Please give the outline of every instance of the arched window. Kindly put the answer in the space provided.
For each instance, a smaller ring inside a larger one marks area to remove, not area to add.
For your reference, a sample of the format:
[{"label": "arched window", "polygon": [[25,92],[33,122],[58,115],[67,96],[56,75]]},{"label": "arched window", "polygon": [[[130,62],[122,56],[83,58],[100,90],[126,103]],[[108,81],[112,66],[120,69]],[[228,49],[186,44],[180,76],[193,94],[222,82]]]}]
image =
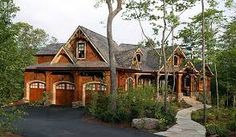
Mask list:
[{"label": "arched window", "polygon": [[136,55],[138,62],[141,62],[141,55],[140,54],[136,54]]},{"label": "arched window", "polygon": [[128,90],[134,88],[134,79],[130,77],[127,79],[126,80],[125,90]]},{"label": "arched window", "polygon": [[175,55],[174,58],[174,65],[178,65],[178,56]]}]

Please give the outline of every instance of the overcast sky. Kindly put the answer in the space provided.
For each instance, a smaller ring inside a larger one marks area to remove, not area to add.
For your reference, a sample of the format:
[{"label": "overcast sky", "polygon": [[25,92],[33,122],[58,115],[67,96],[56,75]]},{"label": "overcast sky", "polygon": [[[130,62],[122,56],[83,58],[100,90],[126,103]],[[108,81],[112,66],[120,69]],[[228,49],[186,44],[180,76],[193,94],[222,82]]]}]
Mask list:
[{"label": "overcast sky", "polygon": [[[79,24],[101,34],[106,35],[106,27],[107,9],[106,5],[100,8],[94,8],[95,0],[14,0],[16,5],[20,7],[20,11],[18,12],[16,17],[13,21],[21,21],[26,22],[36,27],[43,29],[51,35],[56,37],[61,42],[66,42],[70,36]],[[137,21],[125,21],[121,19],[121,14],[114,20],[113,29],[114,40],[120,43],[128,43],[135,44],[143,39],[143,37]],[[190,15],[196,14],[200,12],[200,8],[198,5],[195,9],[185,13],[182,18],[186,20]],[[145,31],[150,35],[152,34],[150,29],[147,24],[145,27]]]}]

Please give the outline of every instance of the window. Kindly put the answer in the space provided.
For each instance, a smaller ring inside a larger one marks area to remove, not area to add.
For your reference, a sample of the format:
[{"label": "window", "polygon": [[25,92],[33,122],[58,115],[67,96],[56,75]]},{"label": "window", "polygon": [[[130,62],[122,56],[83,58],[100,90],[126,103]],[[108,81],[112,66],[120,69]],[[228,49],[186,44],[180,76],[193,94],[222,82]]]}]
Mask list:
[{"label": "window", "polygon": [[40,83],[37,82],[30,84],[30,88],[34,88],[45,89],[46,88],[44,83]]},{"label": "window", "polygon": [[65,89],[65,84],[60,84],[56,86],[56,89]]},{"label": "window", "polygon": [[30,86],[30,88],[38,88],[38,83],[32,83]]},{"label": "window", "polygon": [[174,65],[178,65],[178,56],[175,55],[174,58]]},{"label": "window", "polygon": [[86,86],[86,90],[90,90],[95,91],[96,89],[96,85],[94,84],[87,84]]},{"label": "window", "polygon": [[41,89],[45,89],[45,84],[41,83],[37,83],[39,84],[39,88]]},{"label": "window", "polygon": [[74,90],[75,88],[73,84],[63,83],[59,84],[56,86],[56,89],[71,90]]},{"label": "window", "polygon": [[74,85],[70,84],[66,84],[66,89],[69,90],[74,90],[75,89]]},{"label": "window", "polygon": [[141,55],[139,54],[136,55],[138,62],[141,62]]},{"label": "window", "polygon": [[97,90],[100,91],[105,91],[106,90],[106,86],[102,84],[98,84]]},{"label": "window", "polygon": [[78,46],[77,49],[77,58],[83,59],[84,57],[85,59],[85,42],[79,42],[77,46]]}]

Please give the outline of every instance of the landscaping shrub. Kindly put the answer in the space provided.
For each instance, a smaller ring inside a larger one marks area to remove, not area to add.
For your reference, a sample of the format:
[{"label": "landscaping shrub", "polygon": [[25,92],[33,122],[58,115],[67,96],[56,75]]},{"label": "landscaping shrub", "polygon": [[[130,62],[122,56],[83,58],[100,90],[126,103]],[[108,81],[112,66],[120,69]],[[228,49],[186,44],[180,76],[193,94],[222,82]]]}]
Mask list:
[{"label": "landscaping shrub", "polygon": [[[207,135],[217,135],[221,137],[225,137],[230,135],[230,132],[235,132],[236,128],[236,110],[233,108],[220,108],[218,111],[218,109],[213,107],[207,110],[207,126],[206,124]],[[199,110],[192,113],[192,118],[193,120],[203,124],[203,110]]]},{"label": "landscaping shrub", "polygon": [[1,134],[2,133],[10,131],[14,131],[16,129],[13,126],[13,122],[17,122],[15,121],[18,120],[24,115],[24,113],[21,109],[14,107],[8,107],[10,108],[3,107],[5,108],[1,107],[0,108],[0,136]]},{"label": "landscaping shrub", "polygon": [[230,132],[222,123],[222,125],[218,124],[208,124],[210,125],[206,125],[207,134],[208,136],[211,135],[217,135],[221,137],[228,137]]},{"label": "landscaping shrub", "polygon": [[[155,95],[154,88],[150,87],[144,87],[146,88],[133,89],[126,92],[120,92],[113,96],[109,95],[107,96],[96,93],[95,92],[92,96],[92,101],[91,101],[89,106],[88,107],[88,112],[95,117],[102,120],[102,121],[109,122],[117,123],[124,122],[130,122],[135,118],[140,118],[145,117],[152,118],[156,118],[160,120],[160,126],[159,128],[165,127],[176,121],[175,116],[177,111],[173,108],[170,106],[168,106],[168,111],[166,114],[164,111],[163,103],[158,102],[154,97],[155,97]],[[116,101],[116,108],[113,112],[111,105],[111,98],[114,98]]]}]

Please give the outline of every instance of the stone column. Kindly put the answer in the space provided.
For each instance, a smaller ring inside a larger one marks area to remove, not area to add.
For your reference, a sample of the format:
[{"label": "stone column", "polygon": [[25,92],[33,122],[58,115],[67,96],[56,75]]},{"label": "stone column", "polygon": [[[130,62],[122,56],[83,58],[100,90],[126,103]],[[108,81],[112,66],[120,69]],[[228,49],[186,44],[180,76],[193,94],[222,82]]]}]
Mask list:
[{"label": "stone column", "polygon": [[181,99],[183,95],[182,90],[182,75],[184,74],[178,74],[177,85],[177,96],[179,100]]}]

